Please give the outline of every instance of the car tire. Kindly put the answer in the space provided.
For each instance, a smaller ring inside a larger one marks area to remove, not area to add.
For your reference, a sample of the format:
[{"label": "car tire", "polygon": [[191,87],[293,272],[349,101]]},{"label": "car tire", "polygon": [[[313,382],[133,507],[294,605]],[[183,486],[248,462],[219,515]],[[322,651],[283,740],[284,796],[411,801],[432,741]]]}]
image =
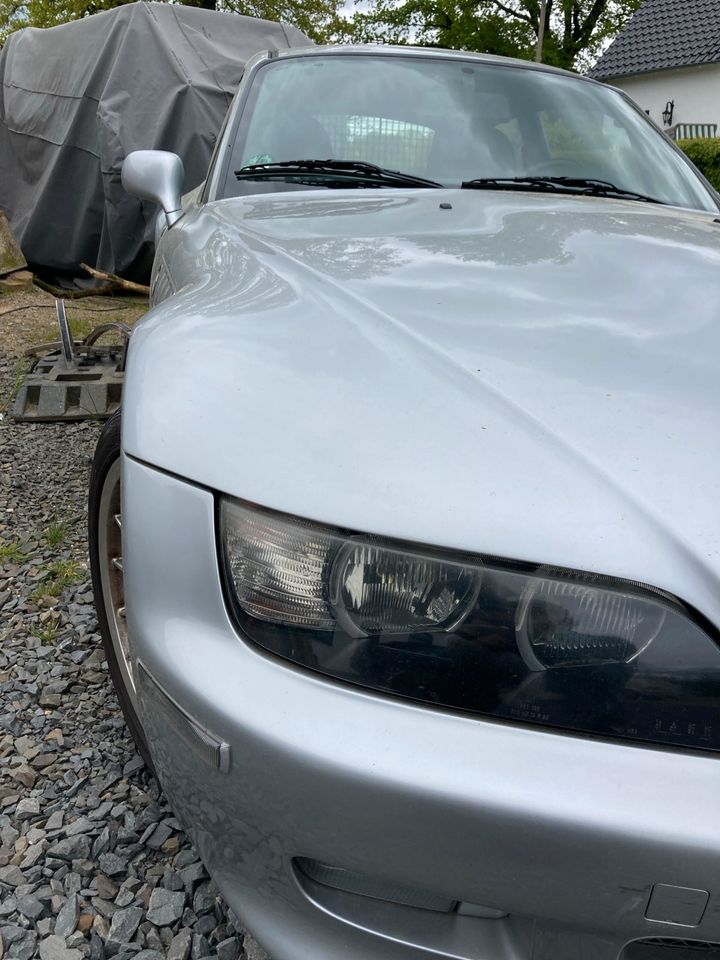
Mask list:
[{"label": "car tire", "polygon": [[132,663],[127,644],[127,634],[124,604],[124,585],[122,564],[120,462],[121,440],[121,417],[119,409],[105,424],[96,447],[91,472],[88,505],[88,542],[92,583],[99,628],[110,673],[124,717],[140,754],[152,772],[153,768],[146,738],[137,712]]}]

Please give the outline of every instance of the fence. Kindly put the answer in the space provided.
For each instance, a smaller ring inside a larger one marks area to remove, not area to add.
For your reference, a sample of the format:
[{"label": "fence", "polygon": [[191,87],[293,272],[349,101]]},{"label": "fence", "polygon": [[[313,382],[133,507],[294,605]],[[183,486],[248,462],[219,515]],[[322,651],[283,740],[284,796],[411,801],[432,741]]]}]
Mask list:
[{"label": "fence", "polygon": [[696,139],[715,138],[717,135],[717,124],[696,124],[678,123],[672,128],[671,137],[676,140],[689,139]]}]

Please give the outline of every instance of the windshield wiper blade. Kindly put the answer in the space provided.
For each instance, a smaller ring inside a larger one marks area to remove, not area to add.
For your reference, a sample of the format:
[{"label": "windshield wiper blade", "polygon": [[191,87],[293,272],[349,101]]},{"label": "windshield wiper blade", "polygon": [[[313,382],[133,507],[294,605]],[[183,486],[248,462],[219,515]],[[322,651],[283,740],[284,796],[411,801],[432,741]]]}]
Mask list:
[{"label": "windshield wiper blade", "polygon": [[556,176],[540,178],[544,181],[578,190],[589,195],[620,197],[658,204],[664,203],[657,198],[620,187],[609,181],[593,178],[581,178]]},{"label": "windshield wiper blade", "polygon": [[545,191],[577,193],[584,195],[615,197],[659,204],[664,202],[653,197],[622,188],[608,181],[591,178],[580,178],[561,176],[525,176],[509,178],[478,178],[463,182],[461,186],[468,189]]},{"label": "windshield wiper blade", "polygon": [[332,159],[324,160],[302,160],[247,164],[234,172],[237,180],[246,179],[281,179],[288,176],[300,176],[310,174],[337,179],[339,174],[347,174],[349,180],[370,182],[387,185],[440,188],[444,185],[436,181],[400,171],[391,170],[368,162]]}]

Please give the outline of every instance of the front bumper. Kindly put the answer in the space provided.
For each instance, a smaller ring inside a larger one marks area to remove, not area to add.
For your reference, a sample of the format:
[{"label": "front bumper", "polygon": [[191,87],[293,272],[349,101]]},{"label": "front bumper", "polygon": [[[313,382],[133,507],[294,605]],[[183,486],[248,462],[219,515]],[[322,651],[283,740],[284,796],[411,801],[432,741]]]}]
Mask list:
[{"label": "front bumper", "polygon": [[[368,694],[280,663],[242,640],[228,615],[222,594],[215,539],[213,494],[123,457],[123,531],[128,622],[135,653],[161,688],[195,721],[229,747],[227,773],[202,760],[171,727],[151,692],[141,692],[140,708],[162,784],[229,904],[276,960],[408,960],[424,956],[484,960],[617,960],[624,944],[637,938],[662,937],[720,941],[719,833],[716,826],[720,784],[720,760],[713,757],[607,743],[469,718]],[[434,912],[370,899],[299,880],[293,862],[305,858],[507,913],[498,920]],[[658,883],[710,892],[701,921],[692,927],[645,918],[651,892]]]}]

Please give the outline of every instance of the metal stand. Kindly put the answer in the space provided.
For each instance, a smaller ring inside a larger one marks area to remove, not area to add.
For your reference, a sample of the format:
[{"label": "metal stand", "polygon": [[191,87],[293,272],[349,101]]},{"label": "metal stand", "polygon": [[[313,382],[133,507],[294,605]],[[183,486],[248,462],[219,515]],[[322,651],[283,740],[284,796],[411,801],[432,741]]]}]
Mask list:
[{"label": "metal stand", "polygon": [[[64,300],[58,299],[56,303],[57,317],[60,333],[59,341],[37,345],[26,352],[27,356],[41,356],[21,387],[15,400],[13,415],[15,420],[45,422],[108,418],[120,405],[128,345],[131,331],[126,324],[117,321],[96,326],[84,341],[73,341],[67,318]],[[123,339],[122,345],[97,345],[97,340],[110,331],[121,332]]]}]

